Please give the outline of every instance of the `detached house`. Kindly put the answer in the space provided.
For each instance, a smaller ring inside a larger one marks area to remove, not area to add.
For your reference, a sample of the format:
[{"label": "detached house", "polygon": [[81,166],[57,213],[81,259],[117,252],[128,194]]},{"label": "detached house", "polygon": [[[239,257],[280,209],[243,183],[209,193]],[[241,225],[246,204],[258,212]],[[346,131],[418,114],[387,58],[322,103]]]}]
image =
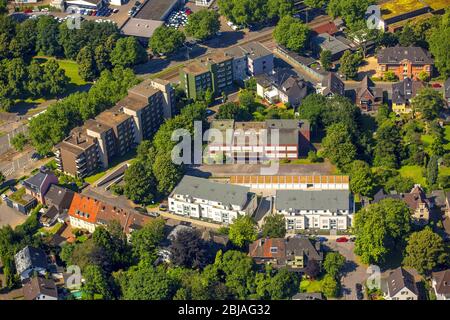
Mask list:
[{"label": "detached house", "polygon": [[324,77],[321,83],[319,83],[316,89],[316,92],[321,94],[327,97],[330,97],[335,95],[339,95],[344,96],[345,94],[345,85],[343,81],[334,73],[330,72],[326,77]]},{"label": "detached house", "polygon": [[54,300],[58,300],[58,294],[56,286],[54,281],[40,276],[35,276],[35,277],[27,279],[23,282],[23,294],[25,300],[39,300],[43,301]]},{"label": "detached house", "polygon": [[286,267],[291,271],[302,272],[312,260],[316,261],[320,267],[323,260],[323,254],[321,251],[320,242],[313,243],[306,237],[294,237],[292,238],[274,238],[260,239],[253,242],[249,247],[249,254],[257,264],[270,264],[277,268]]},{"label": "detached house", "polygon": [[412,217],[414,223],[420,225],[424,225],[428,223],[430,216],[430,212],[431,204],[420,185],[415,185],[413,189],[409,193],[391,194],[385,194],[383,190],[381,189],[375,194],[373,202],[375,203],[387,198],[402,200],[407,204],[411,211]]},{"label": "detached house", "polygon": [[73,191],[58,185],[52,184],[44,197],[47,208],[40,218],[40,222],[47,227],[53,225],[60,216],[66,214],[71,204],[74,195]]},{"label": "detached house", "polygon": [[418,290],[413,276],[407,271],[401,267],[399,267],[390,273],[386,281],[386,291],[384,292],[384,296],[386,300],[418,300]]},{"label": "detached house", "polygon": [[281,102],[286,104],[287,103],[294,107],[298,107],[307,95],[308,88],[306,82],[297,76],[278,73],[273,75],[263,74],[257,77],[256,76],[257,86],[257,94],[271,103],[274,104]]},{"label": "detached house", "polygon": [[435,292],[437,300],[450,300],[450,269],[449,269],[442,271],[438,272],[434,272],[432,275],[432,286]]},{"label": "detached house", "polygon": [[402,82],[394,83],[392,86],[392,110],[397,114],[406,114],[412,112],[411,101],[424,86],[421,81],[415,81],[409,78],[405,78]]},{"label": "detached house", "polygon": [[369,79],[367,74],[361,82],[360,87],[356,89],[356,103],[361,110],[367,112],[372,111],[376,111],[378,107],[383,101],[383,92],[382,88],[377,88],[370,79]]},{"label": "detached house", "polygon": [[26,193],[36,198],[40,203],[45,204],[45,195],[49,189],[52,184],[58,184],[58,178],[54,174],[54,173],[49,170],[45,168],[41,168],[41,170],[35,175],[27,179],[22,182],[23,186],[25,187]]},{"label": "detached house", "polygon": [[401,80],[408,78],[418,79],[418,77],[421,72],[425,72],[430,78],[432,75],[434,61],[426,50],[420,47],[398,47],[390,47],[380,50],[377,57],[378,66],[376,76],[380,78],[384,77],[386,72],[391,71]]},{"label": "detached house", "polygon": [[27,246],[17,253],[14,258],[17,272],[23,281],[24,280],[30,277],[35,273],[45,275],[48,265],[47,261],[47,257],[44,251],[38,248]]}]

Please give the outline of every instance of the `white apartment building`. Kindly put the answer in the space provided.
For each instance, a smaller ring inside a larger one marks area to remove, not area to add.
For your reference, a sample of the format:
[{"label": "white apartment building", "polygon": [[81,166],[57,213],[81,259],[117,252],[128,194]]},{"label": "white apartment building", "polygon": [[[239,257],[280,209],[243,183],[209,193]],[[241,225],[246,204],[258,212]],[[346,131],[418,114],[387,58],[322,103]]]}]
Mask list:
[{"label": "white apartment building", "polygon": [[202,219],[209,219],[213,221],[225,224],[229,224],[240,215],[252,215],[257,206],[256,194],[250,192],[250,188],[246,187],[210,181],[206,179],[189,176],[184,176],[181,181],[168,198],[170,212],[175,214]]},{"label": "white apartment building", "polygon": [[276,213],[281,214],[285,216],[287,231],[293,232],[306,229],[343,230],[349,229],[352,225],[354,208],[354,202],[351,193],[347,190],[276,190],[275,205],[274,209]]}]

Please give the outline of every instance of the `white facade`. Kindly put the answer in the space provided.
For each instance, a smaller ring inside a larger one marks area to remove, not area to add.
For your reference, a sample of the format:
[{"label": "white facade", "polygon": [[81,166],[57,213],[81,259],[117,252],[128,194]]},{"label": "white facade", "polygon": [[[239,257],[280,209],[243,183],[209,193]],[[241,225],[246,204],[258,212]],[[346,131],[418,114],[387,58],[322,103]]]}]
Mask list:
[{"label": "white facade", "polygon": [[78,218],[71,216],[69,216],[70,222],[71,227],[74,228],[86,230],[92,233],[95,231],[96,225],[93,223],[88,222]]},{"label": "white facade", "polygon": [[437,284],[435,279],[433,277],[432,282],[432,286],[434,290],[436,296],[436,300],[450,300],[450,294],[444,295],[446,294],[441,294],[437,292],[436,287]]},{"label": "white facade", "polygon": [[234,205],[229,206],[225,206],[218,202],[205,199],[194,198],[188,195],[173,194],[168,198],[169,204],[169,211],[176,214],[196,218],[207,218],[219,223],[229,224],[240,215],[251,215],[256,209],[257,204],[256,201],[256,196],[253,197],[245,208]]},{"label": "white facade", "polygon": [[56,297],[45,295],[41,293],[41,294],[38,295],[35,300],[49,301],[53,301],[58,300],[57,297]]},{"label": "white facade", "polygon": [[287,231],[291,231],[309,229],[316,229],[331,230],[329,229],[344,230],[348,229],[352,226],[353,216],[346,209],[338,213],[332,212],[328,210],[298,210],[294,212],[278,211],[276,212],[285,216]]},{"label": "white facade", "polygon": [[384,296],[385,299],[388,300],[418,300],[418,295],[407,288],[405,287],[399,291],[396,295],[392,296],[390,294],[388,289],[387,292]]}]

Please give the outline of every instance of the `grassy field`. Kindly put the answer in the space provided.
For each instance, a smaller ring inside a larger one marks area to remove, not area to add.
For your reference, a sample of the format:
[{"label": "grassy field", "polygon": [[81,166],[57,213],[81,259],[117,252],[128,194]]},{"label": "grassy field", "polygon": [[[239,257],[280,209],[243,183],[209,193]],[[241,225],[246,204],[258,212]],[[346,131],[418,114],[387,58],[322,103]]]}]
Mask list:
[{"label": "grassy field", "polygon": [[413,179],[415,183],[418,183],[425,187],[426,183],[426,179],[423,177],[422,172],[422,167],[418,166],[404,166],[399,169],[400,176],[405,177],[409,177]]},{"label": "grassy field", "polygon": [[[88,83],[82,79],[79,75],[78,72],[79,68],[77,63],[75,61],[71,60],[61,59],[57,59],[57,61],[60,67],[64,70],[67,77],[69,77],[71,83],[78,86],[86,85]],[[37,56],[33,59],[38,59],[43,63],[52,58],[43,56]]]},{"label": "grassy field", "polygon": [[311,293],[322,292],[322,285],[320,280],[316,280],[302,279],[301,283],[300,284],[300,291],[302,292]]},{"label": "grassy field", "polygon": [[428,4],[433,10],[439,10],[447,7],[450,5],[448,0],[422,0],[423,2]]},{"label": "grassy field", "polygon": [[383,19],[385,19],[393,17],[413,11],[423,8],[425,4],[419,0],[392,0],[381,5],[381,11]]}]

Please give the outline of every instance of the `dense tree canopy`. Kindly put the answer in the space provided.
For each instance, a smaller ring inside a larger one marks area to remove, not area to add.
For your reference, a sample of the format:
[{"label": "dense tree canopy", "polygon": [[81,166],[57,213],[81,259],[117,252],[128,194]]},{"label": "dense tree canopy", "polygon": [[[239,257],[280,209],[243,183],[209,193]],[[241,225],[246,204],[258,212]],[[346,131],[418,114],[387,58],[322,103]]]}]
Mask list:
[{"label": "dense tree canopy", "polygon": [[244,245],[257,239],[256,224],[252,218],[246,215],[241,215],[234,219],[230,227],[228,236],[229,234],[230,241],[234,244],[239,247],[243,247]]},{"label": "dense tree canopy", "polygon": [[151,38],[149,43],[149,47],[151,48],[154,53],[166,54],[170,54],[174,52],[181,47],[186,39],[184,33],[174,28],[163,26],[159,26],[154,32]]},{"label": "dense tree canopy", "polygon": [[188,20],[186,27],[186,34],[200,40],[204,40],[213,36],[219,31],[220,27],[219,15],[217,12],[204,9],[189,15]]},{"label": "dense tree canopy", "polygon": [[302,21],[291,16],[283,16],[278,23],[274,31],[273,35],[278,44],[282,45],[293,51],[299,52],[306,49],[307,43],[309,37],[310,31],[307,25],[303,24]]}]

